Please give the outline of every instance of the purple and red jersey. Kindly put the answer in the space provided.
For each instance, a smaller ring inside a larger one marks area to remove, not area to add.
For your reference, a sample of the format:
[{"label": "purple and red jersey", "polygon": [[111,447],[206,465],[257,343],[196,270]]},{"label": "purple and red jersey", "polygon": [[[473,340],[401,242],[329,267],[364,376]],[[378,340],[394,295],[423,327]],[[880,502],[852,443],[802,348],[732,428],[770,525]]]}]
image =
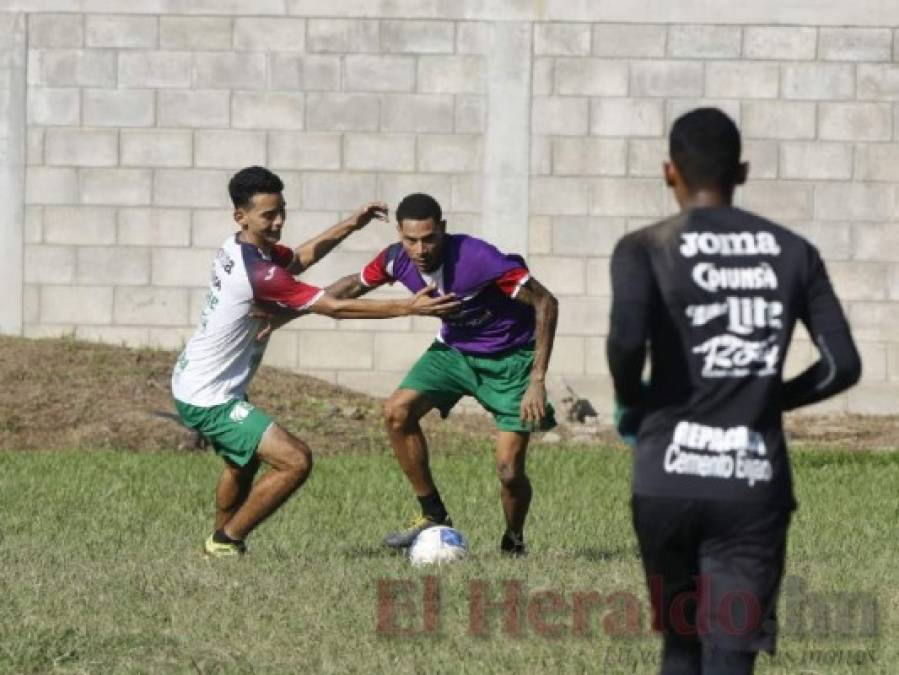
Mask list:
[{"label": "purple and red jersey", "polygon": [[460,309],[449,316],[443,317],[438,339],[461,352],[477,354],[496,354],[534,342],[535,318],[533,307],[514,300],[520,288],[531,277],[525,262],[519,255],[503,253],[487,242],[467,235],[455,234],[445,236],[443,264],[432,273],[422,273],[406,254],[401,244],[396,243],[384,249],[360,272],[361,283],[370,288],[398,281],[414,294],[433,282],[439,294],[453,293],[461,303]]}]

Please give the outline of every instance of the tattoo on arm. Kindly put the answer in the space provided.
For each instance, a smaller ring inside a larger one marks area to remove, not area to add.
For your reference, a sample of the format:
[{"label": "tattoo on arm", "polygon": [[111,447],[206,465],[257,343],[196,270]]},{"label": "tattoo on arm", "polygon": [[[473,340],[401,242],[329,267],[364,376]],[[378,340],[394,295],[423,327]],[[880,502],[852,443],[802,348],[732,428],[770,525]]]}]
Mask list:
[{"label": "tattoo on arm", "polygon": [[558,317],[558,302],[554,296],[534,278],[530,278],[519,290],[515,298],[519,302],[535,307],[536,322],[534,362],[532,369],[532,379],[545,379],[553,346]]},{"label": "tattoo on arm", "polygon": [[351,299],[360,297],[372,289],[362,284],[358,274],[350,274],[339,279],[325,288],[326,293],[332,297],[340,299]]}]

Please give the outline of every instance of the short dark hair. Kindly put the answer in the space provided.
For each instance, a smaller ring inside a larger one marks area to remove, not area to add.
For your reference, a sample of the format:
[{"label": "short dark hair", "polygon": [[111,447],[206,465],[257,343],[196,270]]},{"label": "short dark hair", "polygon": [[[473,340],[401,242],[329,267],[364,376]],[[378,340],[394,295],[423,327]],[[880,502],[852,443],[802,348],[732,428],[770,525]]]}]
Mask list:
[{"label": "short dark hair", "polygon": [[432,196],[422,193],[413,193],[405,197],[399,204],[396,211],[396,218],[398,223],[402,223],[403,219],[424,220],[432,218],[436,224],[442,222],[442,211],[438,202]]},{"label": "short dark hair", "polygon": [[283,191],[284,185],[281,179],[267,168],[259,166],[250,166],[239,171],[229,180],[228,188],[230,196],[235,208],[241,208],[249,206],[254,195],[259,194],[277,194]]},{"label": "short dark hair", "polygon": [[669,139],[669,155],[678,171],[688,186],[694,188],[732,189],[739,181],[741,146],[740,132],[732,119],[719,109],[711,107],[695,109],[680,116],[673,124]]}]

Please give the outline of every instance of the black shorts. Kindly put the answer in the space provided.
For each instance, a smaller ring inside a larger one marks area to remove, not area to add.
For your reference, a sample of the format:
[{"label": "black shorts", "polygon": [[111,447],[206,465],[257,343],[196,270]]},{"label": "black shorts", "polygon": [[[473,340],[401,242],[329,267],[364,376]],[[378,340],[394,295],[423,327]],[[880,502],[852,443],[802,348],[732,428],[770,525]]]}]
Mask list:
[{"label": "black shorts", "polygon": [[790,518],[790,508],[763,503],[644,496],[634,495],[632,502],[633,521],[639,544],[653,611],[654,628],[664,633],[666,639],[696,641],[717,648],[736,651],[774,651],[776,640],[776,603],[784,568],[786,541]]}]

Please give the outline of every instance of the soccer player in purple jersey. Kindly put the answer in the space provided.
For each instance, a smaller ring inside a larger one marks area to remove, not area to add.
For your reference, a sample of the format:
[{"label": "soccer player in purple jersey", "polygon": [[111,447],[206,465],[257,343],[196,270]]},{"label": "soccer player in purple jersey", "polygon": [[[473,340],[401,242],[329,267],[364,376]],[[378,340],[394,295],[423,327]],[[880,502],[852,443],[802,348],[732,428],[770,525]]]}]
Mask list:
[{"label": "soccer player in purple jersey", "polygon": [[408,529],[388,534],[383,543],[394,549],[407,548],[421,531],[437,524],[452,524],[430,471],[427,444],[419,419],[436,407],[444,418],[462,396],[472,396],[494,416],[497,426],[496,465],[506,526],[499,548],[516,557],[527,554],[522,533],[533,491],[525,470],[525,458],[531,430],[547,430],[555,425],[554,413],[546,398],[545,379],[557,322],[557,301],[530,273],[521,256],[504,254],[485,241],[465,235],[447,233],[439,203],[427,194],[412,194],[401,200],[396,213],[399,242],[387,247],[357,275],[349,275],[332,284],[327,292],[341,298],[355,298],[385,283],[399,282],[414,294],[433,283],[439,294],[453,293],[462,305],[457,311],[442,318],[443,324],[435,341],[413,367],[385,404],[386,425],[397,459],[421,505],[421,513]]}]

